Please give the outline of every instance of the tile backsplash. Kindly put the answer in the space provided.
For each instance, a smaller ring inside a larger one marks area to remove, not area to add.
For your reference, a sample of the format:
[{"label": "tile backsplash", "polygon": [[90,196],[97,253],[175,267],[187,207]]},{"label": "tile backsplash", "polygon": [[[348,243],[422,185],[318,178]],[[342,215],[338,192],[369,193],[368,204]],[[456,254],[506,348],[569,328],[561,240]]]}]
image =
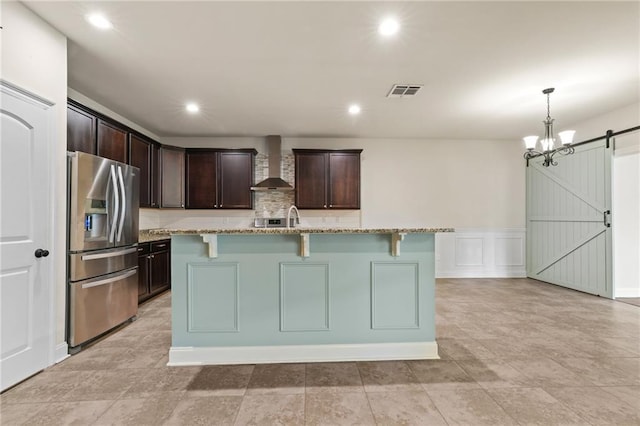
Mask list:
[{"label": "tile backsplash", "polygon": [[[285,217],[290,206],[294,204],[295,191],[257,191],[254,195],[254,210],[195,210],[173,209],[140,209],[139,224],[140,229],[164,228],[169,229],[236,228],[253,226],[254,217]],[[360,210],[301,210],[302,226],[317,227],[327,227],[356,228],[361,226],[361,215]],[[294,154],[287,154],[282,156],[282,162],[281,177],[294,186],[295,173]],[[259,182],[268,177],[268,160],[267,155],[260,153],[255,158],[255,182]]]}]

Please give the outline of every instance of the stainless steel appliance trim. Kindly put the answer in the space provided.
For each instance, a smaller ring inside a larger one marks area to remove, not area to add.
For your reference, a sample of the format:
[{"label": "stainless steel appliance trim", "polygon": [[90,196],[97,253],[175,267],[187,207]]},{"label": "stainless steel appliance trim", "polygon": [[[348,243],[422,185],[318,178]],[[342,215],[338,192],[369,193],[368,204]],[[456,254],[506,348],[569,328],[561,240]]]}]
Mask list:
[{"label": "stainless steel appliance trim", "polygon": [[84,289],[108,284],[122,280],[136,274],[137,272],[137,268],[114,277],[109,278],[82,284],[82,288]]},{"label": "stainless steel appliance trim", "polygon": [[122,173],[122,168],[118,165],[118,176],[120,187],[122,198],[121,214],[120,221],[118,229],[117,238],[117,242],[121,241],[124,224],[126,209],[126,194],[123,176]]},{"label": "stainless steel appliance trim", "polygon": [[106,258],[115,257],[132,253],[138,251],[137,247],[129,248],[130,249],[121,250],[113,252],[94,254],[82,255],[80,259],[84,261],[89,260],[93,260]]},{"label": "stainless steel appliance trim", "polygon": [[111,181],[113,186],[114,202],[114,209],[113,220],[111,229],[109,233],[109,242],[113,244],[117,229],[116,223],[117,223],[119,212],[119,204],[120,206],[119,195],[117,189],[117,182],[115,170],[115,165],[111,164],[110,167]]}]

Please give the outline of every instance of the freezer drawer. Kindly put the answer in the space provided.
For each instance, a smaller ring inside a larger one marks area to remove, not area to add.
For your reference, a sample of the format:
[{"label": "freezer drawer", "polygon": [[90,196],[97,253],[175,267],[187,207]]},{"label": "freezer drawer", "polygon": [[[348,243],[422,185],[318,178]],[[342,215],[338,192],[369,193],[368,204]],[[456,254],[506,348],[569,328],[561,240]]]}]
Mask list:
[{"label": "freezer drawer", "polygon": [[124,271],[70,284],[69,343],[71,347],[77,346],[103,333],[137,315],[137,267]]},{"label": "freezer drawer", "polygon": [[136,246],[121,248],[88,252],[69,254],[69,271],[70,281],[74,282],[105,274],[132,268],[138,265],[138,251]]}]

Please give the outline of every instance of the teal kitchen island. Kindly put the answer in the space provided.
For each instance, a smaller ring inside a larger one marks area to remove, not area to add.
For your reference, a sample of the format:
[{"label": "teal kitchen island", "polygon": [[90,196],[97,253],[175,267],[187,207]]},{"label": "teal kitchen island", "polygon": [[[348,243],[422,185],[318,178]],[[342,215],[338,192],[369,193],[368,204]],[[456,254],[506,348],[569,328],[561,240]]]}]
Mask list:
[{"label": "teal kitchen island", "polygon": [[346,229],[255,228],[215,230],[153,230],[148,232],[172,235],[172,341],[168,365],[237,364],[438,358],[435,330],[435,283],[434,232],[452,232],[449,228],[405,229]]}]

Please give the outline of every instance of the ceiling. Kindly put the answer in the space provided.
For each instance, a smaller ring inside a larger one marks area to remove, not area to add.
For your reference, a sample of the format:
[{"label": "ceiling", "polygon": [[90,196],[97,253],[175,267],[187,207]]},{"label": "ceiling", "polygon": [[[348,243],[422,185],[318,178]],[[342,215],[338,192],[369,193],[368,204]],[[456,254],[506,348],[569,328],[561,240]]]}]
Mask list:
[{"label": "ceiling", "polygon": [[[556,130],[637,102],[640,98],[640,2],[451,2],[366,2],[127,1],[26,1],[22,2],[68,37],[68,86],[160,136],[261,136],[273,134],[294,137],[357,137],[479,139],[519,139],[525,135],[542,133],[547,101],[540,91],[548,86],[557,88],[551,99],[551,116],[556,119]],[[395,83],[423,84],[419,94],[412,98],[386,98]],[[112,31],[98,31],[86,22],[86,13],[101,10],[115,25]],[[386,39],[376,32],[379,21],[390,14],[400,20],[400,32]],[[187,101],[198,102],[202,112],[190,116],[183,108]],[[351,102],[360,104],[363,112],[355,117],[346,113]]]}]

